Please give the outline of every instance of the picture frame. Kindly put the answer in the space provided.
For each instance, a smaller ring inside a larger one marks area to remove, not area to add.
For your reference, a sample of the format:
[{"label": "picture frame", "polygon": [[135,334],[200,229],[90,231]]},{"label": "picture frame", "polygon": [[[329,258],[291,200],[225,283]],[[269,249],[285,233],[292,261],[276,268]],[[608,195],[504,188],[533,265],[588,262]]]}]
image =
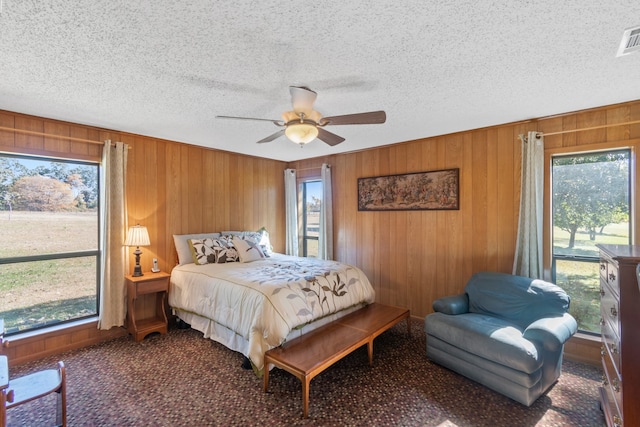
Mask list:
[{"label": "picture frame", "polygon": [[459,168],[447,169],[403,174],[358,178],[358,211],[390,211],[413,210],[459,210]]}]

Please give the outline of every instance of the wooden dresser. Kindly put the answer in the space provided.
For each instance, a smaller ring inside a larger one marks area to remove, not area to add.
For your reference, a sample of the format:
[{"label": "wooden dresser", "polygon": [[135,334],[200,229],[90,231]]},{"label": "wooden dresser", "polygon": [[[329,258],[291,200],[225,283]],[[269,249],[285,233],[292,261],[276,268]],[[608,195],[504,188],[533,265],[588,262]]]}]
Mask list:
[{"label": "wooden dresser", "polygon": [[637,277],[636,269],[640,261],[640,246],[632,245],[597,245],[600,250],[600,279],[602,347],[601,351],[603,368],[603,384],[600,390],[601,405],[608,426],[640,426],[640,405],[637,400],[640,393],[640,294]]}]

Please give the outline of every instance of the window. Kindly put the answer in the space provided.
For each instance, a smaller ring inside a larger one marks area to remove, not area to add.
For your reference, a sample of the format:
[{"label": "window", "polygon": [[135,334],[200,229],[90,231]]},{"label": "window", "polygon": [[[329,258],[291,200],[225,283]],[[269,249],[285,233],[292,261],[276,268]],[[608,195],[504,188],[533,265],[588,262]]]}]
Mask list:
[{"label": "window", "polygon": [[94,163],[28,157],[0,154],[0,264],[0,315],[4,320],[7,335],[33,330],[54,324],[94,316],[98,313],[98,289],[100,266],[99,233],[99,165]]},{"label": "window", "polygon": [[301,183],[302,205],[302,232],[300,233],[302,245],[302,256],[309,257],[318,257],[320,217],[320,213],[322,201],[322,182],[318,180],[312,181],[304,181]]},{"label": "window", "polygon": [[630,150],[625,150],[612,151],[552,157],[552,218],[553,248],[552,269],[553,281],[563,288],[571,297],[570,313],[577,319],[579,331],[590,333],[599,333],[600,308],[599,287],[599,251],[595,244],[631,244],[630,223]]}]

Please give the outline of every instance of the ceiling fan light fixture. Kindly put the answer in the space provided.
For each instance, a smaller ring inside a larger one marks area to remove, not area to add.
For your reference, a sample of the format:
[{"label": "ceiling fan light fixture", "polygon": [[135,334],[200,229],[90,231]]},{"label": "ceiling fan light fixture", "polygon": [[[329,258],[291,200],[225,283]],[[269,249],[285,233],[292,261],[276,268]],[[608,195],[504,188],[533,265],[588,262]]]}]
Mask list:
[{"label": "ceiling fan light fixture", "polygon": [[312,124],[303,122],[301,123],[292,123],[288,124],[286,128],[285,133],[288,139],[297,144],[303,145],[308,143],[314,140],[318,135],[318,130],[316,126]]}]

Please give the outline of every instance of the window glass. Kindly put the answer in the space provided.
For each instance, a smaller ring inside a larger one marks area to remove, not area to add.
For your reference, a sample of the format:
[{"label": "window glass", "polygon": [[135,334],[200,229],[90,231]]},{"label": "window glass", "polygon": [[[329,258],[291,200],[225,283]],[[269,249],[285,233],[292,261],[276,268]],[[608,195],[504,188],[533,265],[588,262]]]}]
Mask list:
[{"label": "window glass", "polygon": [[322,201],[322,181],[306,181],[302,183],[303,189],[303,230],[302,234],[303,250],[303,256],[314,257],[318,257],[318,250],[320,219],[320,213]]},{"label": "window glass", "polygon": [[0,287],[0,313],[8,335],[58,323],[96,315],[99,268],[99,210],[98,165],[93,163],[24,157],[0,154]]},{"label": "window glass", "polygon": [[580,330],[584,332],[599,333],[600,308],[599,303],[599,251],[595,244],[630,244],[630,205],[629,201],[630,187],[629,173],[630,169],[630,150],[618,150],[613,151],[553,157],[552,162],[553,280],[571,296],[570,313],[576,318]]}]

